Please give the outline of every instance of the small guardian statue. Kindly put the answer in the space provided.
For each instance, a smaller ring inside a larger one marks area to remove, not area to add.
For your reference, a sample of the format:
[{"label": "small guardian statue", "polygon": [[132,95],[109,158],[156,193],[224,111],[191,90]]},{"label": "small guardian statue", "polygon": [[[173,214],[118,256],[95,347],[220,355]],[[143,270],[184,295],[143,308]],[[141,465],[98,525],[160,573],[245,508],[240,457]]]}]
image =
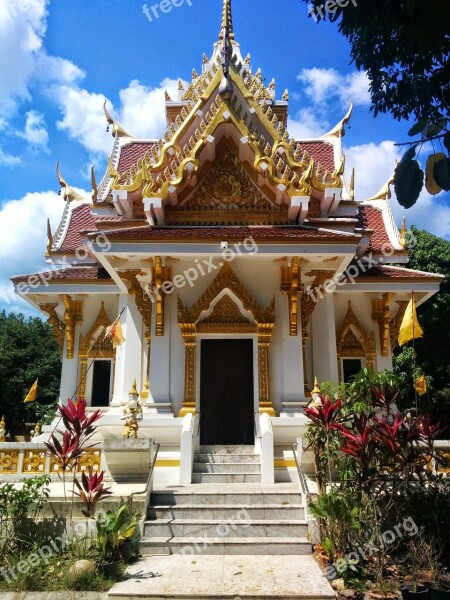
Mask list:
[{"label": "small guardian statue", "polygon": [[42,431],[42,426],[40,422],[38,421],[35,426],[35,429],[31,430],[30,434],[31,436],[31,440],[33,440],[41,435]]},{"label": "small guardian statue", "polygon": [[0,422],[0,443],[2,443],[6,441],[6,425],[4,416],[2,416],[2,418]]},{"label": "small guardian statue", "polygon": [[143,414],[142,407],[136,387],[136,379],[134,382],[128,396],[128,401],[123,410],[121,419],[125,421],[123,432],[123,438],[137,438],[137,434],[139,427],[138,422],[143,419]]}]

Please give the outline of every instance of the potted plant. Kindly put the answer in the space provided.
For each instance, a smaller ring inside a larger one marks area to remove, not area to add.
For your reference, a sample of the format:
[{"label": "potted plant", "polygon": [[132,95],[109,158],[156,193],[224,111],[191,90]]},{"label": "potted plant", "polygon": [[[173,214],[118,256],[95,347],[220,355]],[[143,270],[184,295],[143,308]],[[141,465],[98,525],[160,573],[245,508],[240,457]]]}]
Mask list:
[{"label": "potted plant", "polygon": [[96,546],[97,560],[99,567],[102,571],[110,576],[116,577],[120,576],[121,570],[121,547],[125,542],[133,537],[139,526],[138,519],[138,514],[130,514],[127,504],[121,504],[116,510],[109,510],[105,513],[98,516],[96,520],[96,527],[97,531]]}]

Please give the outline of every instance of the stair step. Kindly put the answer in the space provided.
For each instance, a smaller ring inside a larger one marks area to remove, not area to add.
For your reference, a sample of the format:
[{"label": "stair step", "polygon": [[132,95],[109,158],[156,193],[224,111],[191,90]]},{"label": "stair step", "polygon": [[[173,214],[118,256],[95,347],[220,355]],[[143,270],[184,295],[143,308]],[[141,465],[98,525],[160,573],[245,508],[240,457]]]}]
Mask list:
[{"label": "stair step", "polygon": [[203,486],[196,491],[183,491],[183,487],[178,490],[154,490],[151,495],[150,504],[158,506],[162,505],[167,506],[176,506],[193,505],[201,507],[207,507],[211,505],[223,505],[236,507],[242,505],[265,506],[276,505],[283,506],[298,505],[301,496],[300,492],[286,491],[275,492],[273,491],[261,491],[258,489],[257,493],[253,492],[249,488],[241,492],[234,491],[230,492],[223,491],[209,491],[207,486]]},{"label": "stair step", "polygon": [[162,537],[147,538],[141,539],[140,548],[142,555],[162,554],[209,555],[221,554],[258,555],[270,554],[277,555],[303,555],[312,553],[312,543],[305,537],[294,538],[288,537],[275,537],[271,538],[263,537],[242,538],[230,537],[205,538],[201,537]]},{"label": "stair step", "polygon": [[193,473],[223,473],[228,474],[237,473],[241,474],[242,473],[248,474],[255,473],[261,473],[261,469],[260,464],[252,463],[208,463],[194,462],[193,467]]},{"label": "stair step", "polygon": [[173,520],[161,519],[156,521],[145,521],[144,526],[144,538],[169,536],[178,537],[190,536],[203,537],[221,537],[249,538],[262,537],[266,538],[279,537],[296,537],[307,536],[308,526],[305,520],[251,520],[247,519],[237,520],[207,520],[179,519]]},{"label": "stair step", "polygon": [[224,454],[247,455],[255,455],[255,445],[238,445],[234,446],[230,445],[204,445],[199,447],[199,454]]},{"label": "stair step", "polygon": [[249,518],[257,520],[268,519],[289,519],[300,520],[304,519],[304,508],[301,504],[283,505],[257,505],[257,504],[233,506],[225,504],[198,505],[194,504],[187,504],[183,505],[150,506],[148,512],[148,520],[165,519],[224,519],[239,518],[241,511],[245,511]]},{"label": "stair step", "polygon": [[194,461],[198,463],[235,463],[242,462],[249,463],[260,464],[260,455],[256,454],[245,454],[239,455],[227,453],[218,453],[214,454],[202,453],[196,453],[194,456]]},{"label": "stair step", "polygon": [[255,473],[192,473],[192,483],[243,483],[250,482],[257,483],[261,482],[261,474]]}]

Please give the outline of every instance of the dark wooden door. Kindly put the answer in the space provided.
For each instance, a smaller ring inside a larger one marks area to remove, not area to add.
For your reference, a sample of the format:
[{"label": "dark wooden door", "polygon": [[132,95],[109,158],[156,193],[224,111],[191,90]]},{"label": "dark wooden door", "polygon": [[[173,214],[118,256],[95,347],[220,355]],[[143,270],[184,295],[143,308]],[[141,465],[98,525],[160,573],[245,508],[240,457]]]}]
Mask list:
[{"label": "dark wooden door", "polygon": [[253,377],[253,341],[249,339],[233,339],[201,340],[200,423],[200,440],[202,445],[227,444],[233,445],[242,444],[254,445],[254,400]]}]

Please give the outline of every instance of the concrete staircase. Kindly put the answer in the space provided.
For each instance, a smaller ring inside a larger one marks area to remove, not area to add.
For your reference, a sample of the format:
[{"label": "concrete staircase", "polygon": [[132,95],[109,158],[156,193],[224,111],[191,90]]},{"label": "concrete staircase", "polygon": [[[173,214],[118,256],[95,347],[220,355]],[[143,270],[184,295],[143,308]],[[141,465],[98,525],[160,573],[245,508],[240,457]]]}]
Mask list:
[{"label": "concrete staircase", "polygon": [[256,483],[261,481],[261,473],[260,456],[255,454],[255,450],[254,446],[200,446],[200,452],[194,455],[192,483]]},{"label": "concrete staircase", "polygon": [[261,484],[259,456],[254,454],[254,448],[248,446],[230,447],[204,447],[195,456],[193,479],[202,484],[182,485],[153,491],[141,543],[142,555],[168,555],[172,554],[199,555],[221,554],[226,555],[289,555],[311,554],[312,546],[307,537],[307,523],[305,519],[305,500],[295,484]]}]

